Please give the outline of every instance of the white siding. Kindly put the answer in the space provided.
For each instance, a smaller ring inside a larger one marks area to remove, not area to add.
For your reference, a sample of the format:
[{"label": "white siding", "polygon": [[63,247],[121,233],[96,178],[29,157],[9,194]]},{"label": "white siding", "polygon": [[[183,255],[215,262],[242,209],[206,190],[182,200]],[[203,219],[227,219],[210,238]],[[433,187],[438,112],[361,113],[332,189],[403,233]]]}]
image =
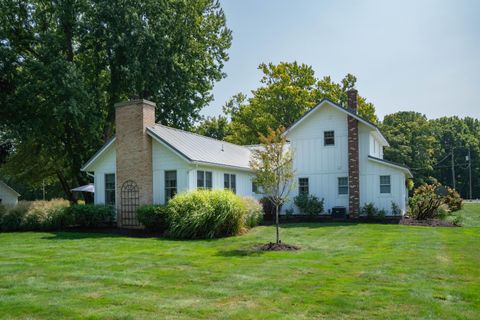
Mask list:
[{"label": "white siding", "polygon": [[153,156],[152,154],[153,180],[153,201],[157,204],[165,204],[165,171],[173,170],[177,170],[177,193],[178,193],[188,190],[189,166],[188,162],[163,145],[152,139],[153,146],[152,147]]},{"label": "white siding", "polygon": [[94,202],[97,204],[105,204],[105,174],[116,174],[116,153],[114,143],[95,161],[95,165],[91,169],[94,173],[94,186],[95,184]]},{"label": "white siding", "polygon": [[0,194],[1,204],[4,205],[16,205],[18,202],[18,196],[11,190],[7,187],[2,184],[4,183],[0,183]]},{"label": "white siding", "polygon": [[[298,195],[298,178],[309,178],[309,193],[325,200],[324,207],[326,212],[335,206],[343,206],[348,208],[348,195],[338,195],[338,177],[348,177],[348,137],[347,114],[330,106],[326,105],[310,115],[287,135],[294,153],[295,187],[289,200],[284,209],[293,208],[297,214],[298,211],[293,204],[293,198]],[[368,155],[383,159],[383,148],[381,143],[372,133],[370,128],[359,122],[360,196],[360,206],[372,201],[378,208],[384,209],[390,214],[392,201],[396,202],[404,211],[406,206],[405,177],[403,171],[381,164],[376,164],[368,160]],[[380,175],[391,175],[391,195],[380,194],[380,188],[379,183]],[[335,130],[335,146],[324,146],[324,131]]]},{"label": "white siding", "polygon": [[242,196],[253,196],[258,198],[258,195],[255,195],[252,191],[252,174],[246,171],[220,167],[214,166],[197,165],[192,165],[190,170],[189,181],[189,185],[190,189],[197,189],[197,170],[208,171],[212,172],[212,189],[224,189],[224,173],[232,174],[236,174],[236,194]]}]

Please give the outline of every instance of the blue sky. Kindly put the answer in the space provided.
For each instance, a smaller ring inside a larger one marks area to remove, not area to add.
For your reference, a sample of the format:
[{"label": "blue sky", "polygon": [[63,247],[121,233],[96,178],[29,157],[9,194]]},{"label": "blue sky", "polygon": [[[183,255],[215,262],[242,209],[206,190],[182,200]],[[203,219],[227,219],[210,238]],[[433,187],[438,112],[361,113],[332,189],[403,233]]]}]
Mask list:
[{"label": "blue sky", "polygon": [[205,115],[219,115],[224,102],[235,93],[242,92],[249,94],[251,90],[258,87],[261,74],[256,67],[263,62],[298,61],[312,66],[318,78],[328,74],[338,83],[347,72],[357,76],[357,90],[374,104],[381,119],[387,114],[402,110],[414,110],[425,114],[430,118],[453,115],[480,117],[480,1],[422,1],[373,1],[347,0],[343,1],[271,0],[220,0],[227,17],[227,24],[233,33],[233,43],[229,51],[230,59],[224,67],[227,77],[216,84],[213,92],[215,100],[201,112]]}]

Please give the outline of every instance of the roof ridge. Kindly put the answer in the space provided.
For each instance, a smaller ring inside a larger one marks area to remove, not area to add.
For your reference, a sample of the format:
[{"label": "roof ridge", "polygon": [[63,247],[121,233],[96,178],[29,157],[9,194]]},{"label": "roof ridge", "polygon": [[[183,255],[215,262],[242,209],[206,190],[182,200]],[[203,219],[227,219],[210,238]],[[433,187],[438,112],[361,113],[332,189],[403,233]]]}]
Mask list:
[{"label": "roof ridge", "polygon": [[155,125],[156,125],[177,131],[183,132],[189,134],[195,135],[200,137],[215,141],[232,145],[238,147],[240,147],[248,149],[246,146],[236,144],[222,140],[217,139],[203,135],[193,132],[176,128],[161,124],[162,123],[155,123]]}]

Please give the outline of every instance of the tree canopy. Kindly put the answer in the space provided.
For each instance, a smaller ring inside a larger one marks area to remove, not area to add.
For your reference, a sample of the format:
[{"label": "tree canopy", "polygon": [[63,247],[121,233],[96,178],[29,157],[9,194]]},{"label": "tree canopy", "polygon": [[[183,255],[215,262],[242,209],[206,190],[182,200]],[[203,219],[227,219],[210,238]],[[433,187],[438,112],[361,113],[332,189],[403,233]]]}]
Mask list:
[{"label": "tree canopy", "polygon": [[[113,135],[114,103],[131,98],[143,98],[155,101],[157,105],[157,121],[171,126],[189,129],[199,117],[199,111],[212,100],[211,90],[214,83],[224,77],[223,64],[228,59],[227,50],[231,43],[231,32],[226,26],[225,16],[217,0],[187,1],[163,0],[146,0],[126,2],[100,0],[46,1],[31,0],[23,1],[5,0],[0,3],[0,120],[2,151],[6,148],[5,141],[13,141],[12,155],[3,169],[4,174],[23,178],[33,184],[55,177],[61,184],[67,196],[74,200],[69,190],[73,186],[86,183],[86,178],[80,171],[80,167],[106,139]],[[43,170],[33,170],[37,166]]]}]

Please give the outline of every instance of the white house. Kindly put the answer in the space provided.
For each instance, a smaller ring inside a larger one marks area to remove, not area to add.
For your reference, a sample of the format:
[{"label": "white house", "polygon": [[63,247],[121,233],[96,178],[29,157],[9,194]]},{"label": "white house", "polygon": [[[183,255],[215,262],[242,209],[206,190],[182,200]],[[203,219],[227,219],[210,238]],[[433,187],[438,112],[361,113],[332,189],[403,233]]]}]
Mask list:
[{"label": "white house", "polygon": [[[108,142],[83,166],[82,171],[93,172],[95,188],[95,203],[116,205],[118,215],[118,223],[122,226],[139,226],[134,213],[138,205],[155,203],[163,204],[177,193],[197,188],[229,188],[239,195],[259,197],[252,182],[252,171],[249,166],[251,152],[248,146],[241,146],[161,125],[155,123],[155,104],[144,99],[116,104],[116,137]],[[328,212],[334,207],[345,207],[352,215],[356,215],[363,204],[371,202],[389,212],[393,201],[405,212],[407,196],[404,179],[412,176],[408,168],[383,160],[383,149],[388,143],[377,127],[356,114],[356,91],[350,91],[348,110],[328,100],[323,100],[300,119],[285,132],[294,153],[294,166],[298,188],[292,193],[290,201],[283,209],[293,206],[293,198],[300,192],[305,192],[325,199],[325,208]]]},{"label": "white house", "polygon": [[0,180],[0,204],[5,205],[16,205],[18,202],[18,197],[21,195],[5,183],[4,182]]}]

